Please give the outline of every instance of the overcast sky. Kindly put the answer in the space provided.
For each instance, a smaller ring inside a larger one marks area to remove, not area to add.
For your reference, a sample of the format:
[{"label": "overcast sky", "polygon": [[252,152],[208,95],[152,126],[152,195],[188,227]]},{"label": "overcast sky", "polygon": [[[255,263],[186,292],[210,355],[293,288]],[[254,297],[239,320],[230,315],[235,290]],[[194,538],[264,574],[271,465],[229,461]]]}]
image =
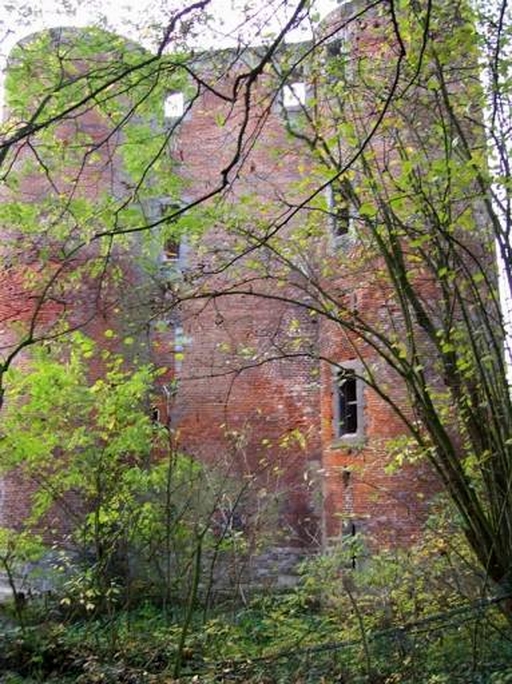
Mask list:
[{"label": "overcast sky", "polygon": [[[158,27],[164,26],[176,10],[184,7],[186,0],[0,0],[0,38],[1,54],[4,59],[17,41],[29,34],[45,28],[68,25],[81,26],[98,24],[139,42],[149,48],[157,42],[159,35]],[[236,42],[241,35],[247,40],[260,40],[257,34],[278,30],[297,4],[298,0],[224,0],[211,0],[207,10],[211,17],[208,31],[201,31],[201,47],[224,45]],[[337,5],[336,0],[313,0],[313,8],[321,17]],[[299,40],[307,36],[307,26],[301,30],[294,32],[290,39]]]},{"label": "overcast sky", "polygon": [[[9,53],[18,41],[31,34],[46,28],[65,26],[79,26],[98,25],[131,39],[151,49],[160,42],[162,30],[177,9],[181,9],[194,0],[0,0],[0,113],[3,102],[3,73]],[[272,32],[278,31],[296,6],[298,0],[209,0],[207,27],[203,26],[197,36],[186,39],[199,48],[235,45],[240,39],[246,42],[259,43]],[[313,0],[312,11],[323,17],[336,6],[338,0]],[[308,37],[307,25],[290,33],[287,40],[300,40]]]},{"label": "overcast sky", "polygon": [[[18,41],[35,32],[51,27],[98,25],[139,43],[150,50],[159,44],[163,29],[175,12],[195,0],[0,0],[0,120],[2,115],[4,97],[3,86],[5,66],[10,52]],[[264,41],[270,33],[279,31],[300,0],[210,0],[207,10],[208,15],[207,26],[202,25],[196,37],[188,36],[186,41],[201,49],[212,47],[235,45],[241,40],[252,44]],[[323,17],[342,0],[312,0],[311,13]],[[309,34],[307,22],[302,26],[288,34],[287,41],[306,39]]]}]

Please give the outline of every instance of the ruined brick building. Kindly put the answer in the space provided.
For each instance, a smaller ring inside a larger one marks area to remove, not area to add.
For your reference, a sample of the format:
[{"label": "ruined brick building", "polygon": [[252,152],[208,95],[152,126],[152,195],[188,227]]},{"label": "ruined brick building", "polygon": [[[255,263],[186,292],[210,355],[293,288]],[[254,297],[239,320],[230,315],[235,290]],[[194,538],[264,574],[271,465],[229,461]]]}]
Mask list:
[{"label": "ruined brick building", "polygon": [[[194,69],[210,87],[182,78],[183,88],[172,88],[162,103],[164,124],[148,122],[148,130],[163,135],[158,172],[179,179],[160,193],[144,195],[139,184],[151,183],[151,168],[134,189],[121,152],[133,141],[124,136],[122,125],[113,133],[101,107],[85,107],[64,117],[54,134],[64,150],[81,141],[77,159],[83,161],[72,199],[96,200],[111,196],[115,230],[123,227],[125,205],[131,202],[147,224],[155,226],[149,251],[136,233],[110,254],[119,271],[97,297],[97,279],[110,277],[91,268],[78,284],[70,277],[76,268],[100,258],[93,243],[70,255],[60,277],[45,294],[33,283],[30,298],[21,279],[26,272],[43,273],[37,230],[33,236],[33,253],[18,254],[3,272],[0,286],[1,338],[5,356],[14,348],[20,321],[32,326],[35,338],[54,334],[56,321],[65,313],[74,324],[105,345],[105,332],[113,328],[144,342],[145,355],[170,369],[153,395],[154,416],[172,429],[181,450],[208,464],[229,464],[231,474],[256,476],[246,518],[269,502],[277,509],[276,538],[281,546],[315,548],[359,532],[371,543],[404,546],[416,538],[426,519],[430,494],[437,489],[428,465],[421,463],[390,471],[388,467],[405,426],[384,397],[364,380],[368,372],[378,375],[407,413],[407,394],[369,344],[358,337],[356,327],[338,323],[362,315],[391,327],[394,309],[387,288],[379,281],[377,263],[361,259],[357,207],[344,190],[338,198],[338,167],[321,167],[308,145],[293,130],[308,107],[322,107],[322,90],[299,60],[294,68],[262,70],[251,86],[250,99],[229,100],[238,77],[260,63],[258,50],[237,53],[227,50],[211,58],[223,75],[213,78],[204,55]],[[384,48],[386,16],[374,11],[359,17],[351,2],[330,21],[324,58],[352,63],[373,58]],[[28,205],[48,204],[39,216],[57,211],[47,198],[72,192],[74,168],[59,169],[61,186],[35,163],[45,143],[22,142],[14,166],[29,160],[33,167],[18,186],[7,189],[7,202],[14,192]],[[1,523],[15,523],[31,485],[8,473],[3,479]],[[44,252],[56,273],[63,257],[56,238]],[[76,33],[53,31],[53,43],[69,47]],[[67,214],[69,245],[81,230]],[[12,233],[5,250],[18,248]],[[385,136],[375,143],[386,154]],[[227,180],[218,196],[211,192]],[[212,201],[194,205],[212,193]]]}]

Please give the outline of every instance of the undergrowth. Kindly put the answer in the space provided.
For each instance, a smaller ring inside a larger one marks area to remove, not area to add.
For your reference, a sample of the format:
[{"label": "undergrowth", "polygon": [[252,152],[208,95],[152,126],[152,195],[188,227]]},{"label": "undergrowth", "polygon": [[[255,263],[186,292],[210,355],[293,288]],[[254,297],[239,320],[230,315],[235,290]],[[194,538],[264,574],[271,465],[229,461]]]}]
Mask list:
[{"label": "undergrowth", "polygon": [[428,613],[397,626],[390,624],[360,596],[360,622],[353,611],[339,612],[342,599],[323,601],[300,587],[290,593],[257,595],[246,606],[215,611],[206,621],[200,609],[196,611],[181,654],[181,677],[173,678],[181,629],[179,620],[169,622],[157,606],[147,603],[129,612],[121,610],[110,616],[100,615],[86,619],[70,619],[58,614],[58,603],[50,609],[34,603],[27,608],[24,628],[16,626],[3,630],[0,666],[2,684],[56,683],[101,684],[189,682],[207,684],[218,682],[250,682],[256,684],[356,684],[360,683],[383,684],[442,684],[473,683],[506,684],[512,681],[512,669],[506,667],[512,660],[512,645],[507,623],[496,604],[454,605],[439,613]]}]

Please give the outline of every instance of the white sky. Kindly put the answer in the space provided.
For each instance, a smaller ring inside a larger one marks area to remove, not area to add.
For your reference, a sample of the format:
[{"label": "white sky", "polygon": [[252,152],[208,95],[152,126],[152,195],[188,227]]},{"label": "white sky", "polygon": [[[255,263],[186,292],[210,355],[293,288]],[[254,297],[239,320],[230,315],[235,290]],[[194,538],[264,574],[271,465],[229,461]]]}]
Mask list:
[{"label": "white sky", "polygon": [[[151,50],[157,45],[162,35],[162,30],[176,11],[186,6],[194,0],[0,0],[0,118],[3,104],[3,74],[10,51],[18,41],[37,31],[53,27],[98,25],[139,43]],[[297,5],[298,0],[210,0],[207,10],[207,25],[200,26],[196,36],[187,38],[187,43],[202,48],[236,45],[240,39],[250,43],[261,43],[270,32],[277,32]],[[323,17],[343,0],[312,0],[311,11]],[[287,41],[306,39],[309,33],[306,25],[288,34]]]},{"label": "white sky", "polygon": [[[100,25],[132,39],[151,49],[160,35],[159,28],[165,25],[174,12],[186,6],[190,0],[0,0],[0,49],[3,61],[18,40],[34,32],[50,27]],[[245,39],[253,40],[256,33],[264,26],[264,32],[277,31],[284,20],[293,10],[299,0],[211,0],[206,12],[210,15],[209,30],[202,31],[197,43],[199,47],[217,46],[235,42],[240,36],[243,25]],[[337,5],[337,0],[313,0],[312,7],[322,17]],[[298,40],[307,36],[307,30],[293,32],[292,39]],[[250,18],[248,30],[246,17]]]}]

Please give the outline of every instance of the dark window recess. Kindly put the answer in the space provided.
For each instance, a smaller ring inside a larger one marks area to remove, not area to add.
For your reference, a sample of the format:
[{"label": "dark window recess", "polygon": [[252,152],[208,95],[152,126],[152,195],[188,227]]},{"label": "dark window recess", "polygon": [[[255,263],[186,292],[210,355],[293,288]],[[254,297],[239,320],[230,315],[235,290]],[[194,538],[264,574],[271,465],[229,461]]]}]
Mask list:
[{"label": "dark window recess", "polygon": [[341,188],[338,184],[331,184],[329,191],[329,210],[331,217],[333,233],[335,237],[339,237],[345,235],[349,232],[350,224],[350,206]]},{"label": "dark window recess", "polygon": [[161,260],[165,262],[179,262],[181,255],[181,240],[180,235],[175,235],[178,231],[175,227],[177,223],[177,218],[182,208],[180,204],[169,200],[161,199],[159,203],[159,210],[157,218],[163,226],[163,233],[160,237],[161,243]]},{"label": "dark window recess", "polygon": [[339,436],[357,433],[358,427],[357,385],[357,378],[354,370],[350,369],[342,369],[338,375],[338,393],[339,423],[338,432]]},{"label": "dark window recess", "polygon": [[357,533],[358,531],[355,522],[351,521],[347,521],[343,526],[342,532],[345,543],[350,551],[349,567],[355,569],[357,565],[356,540]]},{"label": "dark window recess", "polygon": [[348,205],[344,204],[345,205],[340,204],[334,206],[333,219],[335,238],[347,234],[349,230],[350,220],[350,214]]},{"label": "dark window recess", "polygon": [[349,302],[348,307],[351,313],[355,315],[358,315],[359,311],[359,297],[357,292],[352,292],[349,296]]},{"label": "dark window recess", "polygon": [[165,261],[178,261],[180,256],[180,241],[173,239],[166,239],[163,250],[163,257]]}]

